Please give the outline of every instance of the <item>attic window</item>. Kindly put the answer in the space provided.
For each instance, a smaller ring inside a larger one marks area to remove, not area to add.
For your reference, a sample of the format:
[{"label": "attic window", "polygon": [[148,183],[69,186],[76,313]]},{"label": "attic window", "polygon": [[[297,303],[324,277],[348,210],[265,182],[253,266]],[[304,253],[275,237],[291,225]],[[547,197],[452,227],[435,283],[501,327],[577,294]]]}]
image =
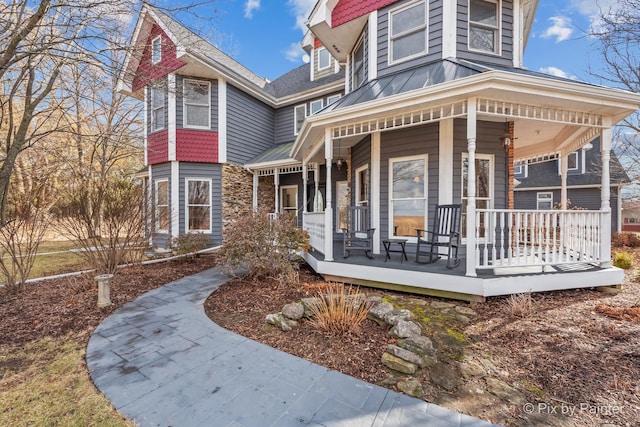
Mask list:
[{"label": "attic window", "polygon": [[160,35],[152,40],[151,49],[151,54],[152,64],[156,64],[160,62],[162,58],[162,39]]},{"label": "attic window", "polygon": [[389,38],[390,52],[390,64],[422,55],[427,52],[427,18],[426,5],[423,0],[422,2],[391,11],[389,16],[390,24]]},{"label": "attic window", "polygon": [[499,8],[499,0],[488,1],[482,0],[469,0],[469,49],[492,53],[499,53],[499,37],[500,31]]},{"label": "attic window", "polygon": [[319,71],[322,70],[329,68],[331,64],[331,62],[329,53],[326,48],[322,47],[320,47],[317,51],[317,68]]}]

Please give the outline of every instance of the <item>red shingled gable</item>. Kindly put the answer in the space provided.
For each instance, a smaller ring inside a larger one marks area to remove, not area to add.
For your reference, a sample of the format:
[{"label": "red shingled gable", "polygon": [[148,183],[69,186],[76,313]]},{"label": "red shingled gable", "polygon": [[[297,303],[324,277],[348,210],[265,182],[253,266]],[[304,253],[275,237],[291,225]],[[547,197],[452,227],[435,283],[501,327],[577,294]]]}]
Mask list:
[{"label": "red shingled gable", "polygon": [[150,134],[147,138],[147,163],[150,165],[166,162],[168,161],[168,134],[167,130],[160,131]]},{"label": "red shingled gable", "polygon": [[341,0],[335,7],[332,12],[332,27],[336,27],[362,16],[398,1],[399,0]]},{"label": "red shingled gable", "polygon": [[[158,24],[154,24],[147,39],[143,51],[141,60],[135,74],[132,84],[132,89],[134,92],[154,81],[180,68],[187,63],[176,58],[176,46]],[[152,40],[160,35],[162,38],[162,50],[161,61],[154,65],[151,60],[151,46]]]},{"label": "red shingled gable", "polygon": [[187,129],[176,129],[176,160],[181,161],[193,162],[214,163],[218,162],[218,133],[210,131]]}]

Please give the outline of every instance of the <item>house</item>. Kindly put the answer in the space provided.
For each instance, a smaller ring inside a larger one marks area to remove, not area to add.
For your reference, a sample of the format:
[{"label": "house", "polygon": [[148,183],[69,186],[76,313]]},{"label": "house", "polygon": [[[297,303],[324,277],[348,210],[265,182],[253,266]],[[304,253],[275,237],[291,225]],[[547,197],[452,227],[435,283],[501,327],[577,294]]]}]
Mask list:
[{"label": "house", "polygon": [[[289,211],[309,233],[313,250],[303,256],[318,273],[335,280],[468,299],[522,292],[613,285],[623,282],[622,271],[611,267],[612,187],[617,188],[611,160],[611,127],[640,106],[640,95],[546,75],[524,69],[523,56],[538,0],[378,0],[319,0],[308,19],[309,32],[302,41],[312,61],[272,82],[265,81],[178,23],[149,6],[144,7],[136,27],[133,49],[125,63],[120,89],[146,102],[146,158],[155,214],[153,244],[162,246],[168,237],[185,232],[208,232],[217,243],[223,238],[223,228],[241,208],[264,206],[276,212]],[[403,239],[410,254],[416,241],[416,228],[429,228],[437,205],[458,204],[462,205],[462,265],[448,270],[439,262],[425,265],[385,259],[385,239]],[[523,180],[517,188],[514,168],[532,168],[544,164],[560,164],[560,209],[536,210],[516,208]],[[566,209],[571,178],[569,171],[575,151],[582,152],[597,139],[599,150],[599,204],[588,210]],[[358,206],[373,232],[373,259],[342,255],[342,229],[348,220],[350,208]]]},{"label": "house", "polygon": [[623,204],[621,217],[622,221],[621,231],[626,232],[640,232],[640,201],[631,201]]},{"label": "house", "polygon": [[[549,210],[565,205],[570,209],[577,209],[598,210],[601,202],[600,197],[601,175],[600,140],[596,138],[590,143],[568,155],[566,167],[566,194],[562,196],[562,162],[556,160],[528,165],[524,163],[516,163],[514,167],[514,176],[516,180],[514,191],[514,205],[516,209],[533,210]],[[622,231],[623,227],[622,214],[623,206],[621,194],[622,188],[631,182],[616,155],[612,151],[610,161],[610,187],[611,229],[613,233]]]}]

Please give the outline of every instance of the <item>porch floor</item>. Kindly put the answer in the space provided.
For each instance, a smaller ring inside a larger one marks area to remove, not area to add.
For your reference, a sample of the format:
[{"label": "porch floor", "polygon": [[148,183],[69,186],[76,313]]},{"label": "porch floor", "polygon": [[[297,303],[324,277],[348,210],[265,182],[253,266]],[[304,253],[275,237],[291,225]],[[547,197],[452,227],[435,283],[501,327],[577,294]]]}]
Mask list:
[{"label": "porch floor", "polygon": [[[312,249],[305,257],[314,270],[330,279],[383,288],[410,291],[459,299],[477,300],[488,296],[505,295],[516,293],[617,285],[622,282],[625,273],[615,268],[602,268],[596,265],[586,264],[568,264],[552,266],[523,267],[519,266],[477,270],[477,277],[466,276],[465,258],[457,267],[450,269],[446,268],[446,257],[429,264],[415,263],[415,245],[406,244],[407,261],[401,262],[401,254],[396,252],[390,254],[391,259],[385,262],[385,253],[375,254],[373,259],[366,258],[364,251],[353,251],[347,259],[343,257],[343,242],[334,240],[333,262],[326,262],[323,254]],[[544,274],[545,280],[539,280]],[[464,255],[464,247],[460,251]]]}]

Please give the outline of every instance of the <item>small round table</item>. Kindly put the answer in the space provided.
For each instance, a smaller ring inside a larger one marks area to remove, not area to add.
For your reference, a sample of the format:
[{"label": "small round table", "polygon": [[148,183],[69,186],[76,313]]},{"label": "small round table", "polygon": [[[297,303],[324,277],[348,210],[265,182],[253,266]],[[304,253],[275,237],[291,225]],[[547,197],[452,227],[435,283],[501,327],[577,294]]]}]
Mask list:
[{"label": "small round table", "polygon": [[[405,247],[408,239],[401,239],[395,238],[393,239],[384,239],[382,242],[385,249],[386,254],[385,261],[390,260],[390,253],[393,252],[401,253],[401,264],[404,260],[408,260],[406,253]],[[396,244],[400,246],[400,249],[391,249],[392,244]]]}]

